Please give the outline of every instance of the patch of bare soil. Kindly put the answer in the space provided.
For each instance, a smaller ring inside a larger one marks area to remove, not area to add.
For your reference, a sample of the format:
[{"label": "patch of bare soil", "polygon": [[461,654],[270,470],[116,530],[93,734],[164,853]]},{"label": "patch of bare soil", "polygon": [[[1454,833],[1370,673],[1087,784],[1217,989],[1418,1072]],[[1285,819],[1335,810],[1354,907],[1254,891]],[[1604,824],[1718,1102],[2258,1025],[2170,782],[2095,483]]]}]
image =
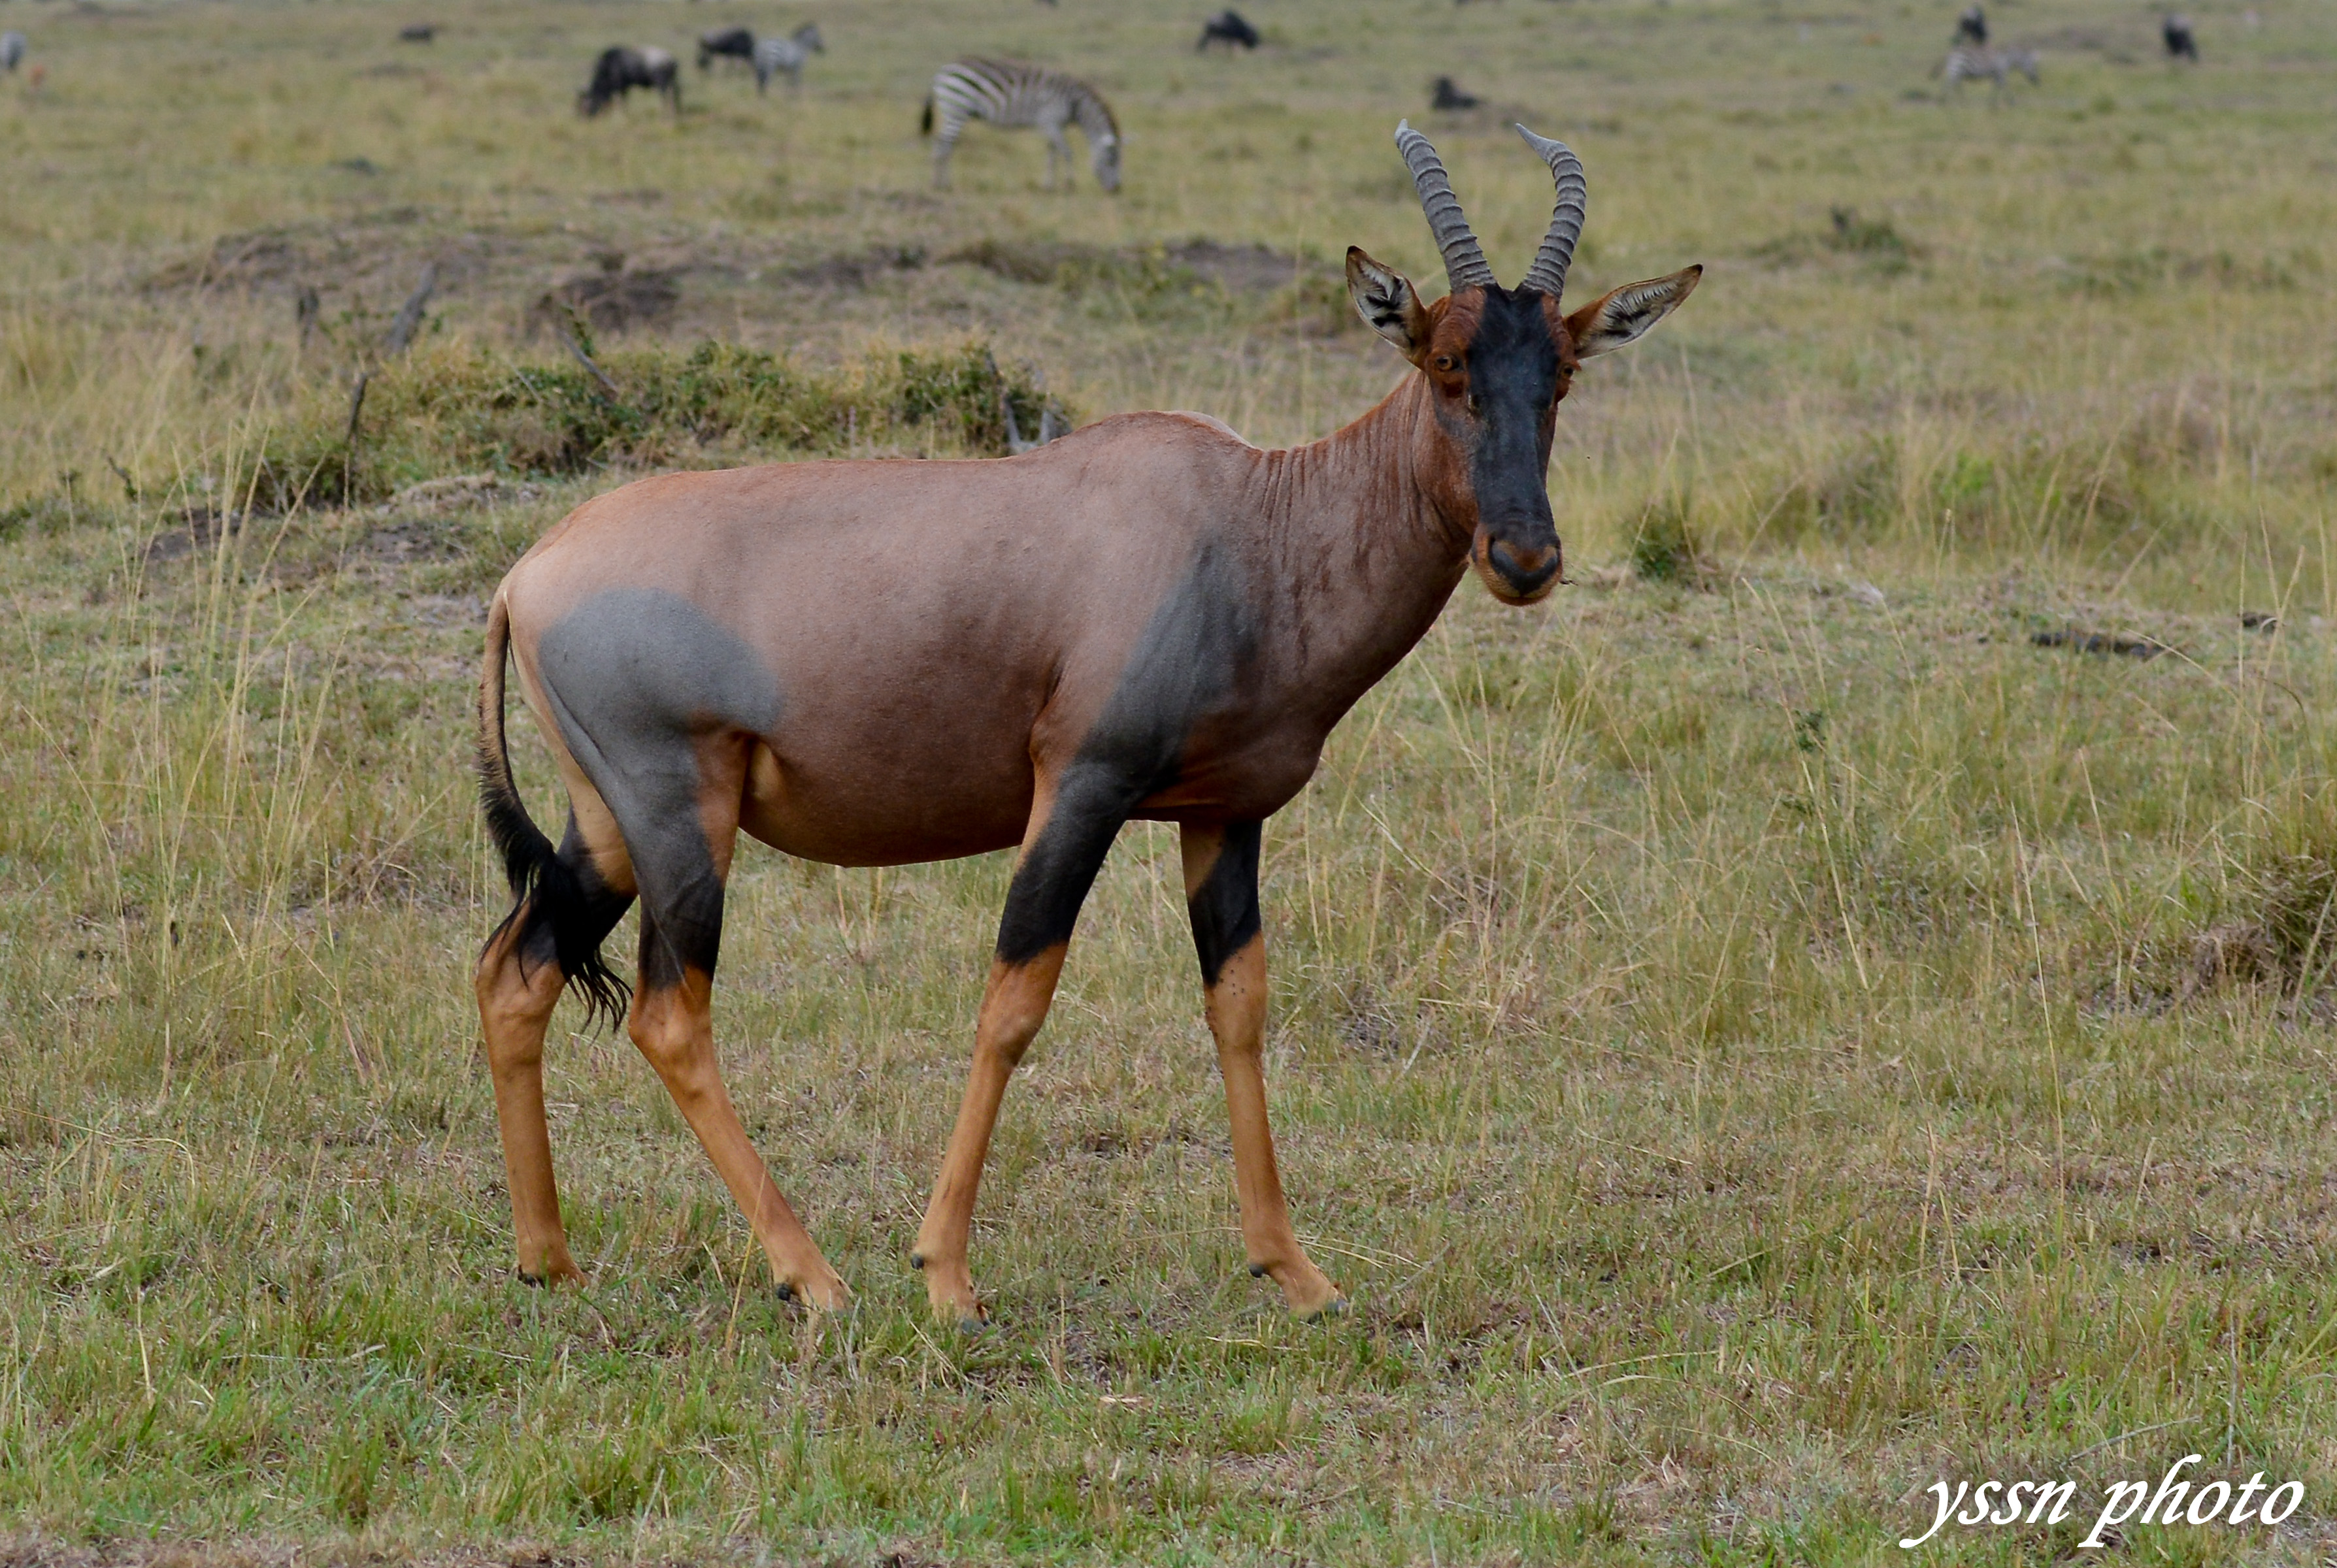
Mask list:
[{"label": "patch of bare soil", "polygon": [[1289,286],[1309,270],[1309,264],[1298,257],[1261,244],[1234,245],[1196,237],[1166,248],[1138,247],[1117,248],[1060,241],[983,239],[944,255],[942,262],[972,265],[1010,280],[1076,288],[1100,280],[1182,277],[1215,285],[1232,294],[1265,294]]},{"label": "patch of bare soil", "polygon": [[1166,259],[1233,292],[1264,293],[1290,285],[1308,266],[1301,258],[1258,244],[1233,246],[1205,239],[1194,239],[1167,248]]},{"label": "patch of bare soil", "polygon": [[629,267],[621,254],[601,256],[598,270],[575,274],[556,284],[539,299],[528,320],[527,335],[532,338],[541,325],[558,325],[571,310],[583,317],[596,333],[615,334],[661,324],[672,317],[680,302],[682,267]]},{"label": "patch of bare soil", "polygon": [[2146,661],[2176,650],[2169,645],[2150,638],[2088,631],[2074,628],[2035,632],[2030,641],[2039,648],[2065,648],[2074,651],[2107,657],[2126,657]]},{"label": "patch of bare soil", "polygon": [[927,251],[921,244],[875,245],[865,250],[833,255],[787,270],[784,275],[789,281],[815,287],[856,290],[865,289],[872,280],[890,273],[921,270],[927,259]]}]

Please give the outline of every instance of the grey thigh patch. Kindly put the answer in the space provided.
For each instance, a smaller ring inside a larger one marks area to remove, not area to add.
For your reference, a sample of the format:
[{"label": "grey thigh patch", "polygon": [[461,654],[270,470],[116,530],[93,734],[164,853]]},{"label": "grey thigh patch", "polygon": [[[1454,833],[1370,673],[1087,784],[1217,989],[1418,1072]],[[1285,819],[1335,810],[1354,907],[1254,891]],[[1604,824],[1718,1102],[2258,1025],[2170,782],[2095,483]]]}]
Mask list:
[{"label": "grey thigh patch", "polygon": [[564,742],[608,805],[622,833],[644,901],[644,981],[653,986],[676,980],[683,966],[712,970],[720,936],[721,886],[699,818],[698,739],[725,728],[768,735],[777,724],[782,702],[777,681],[750,646],[682,595],[659,589],[612,588],[586,599],[549,628],[539,642],[537,660],[542,684]]}]

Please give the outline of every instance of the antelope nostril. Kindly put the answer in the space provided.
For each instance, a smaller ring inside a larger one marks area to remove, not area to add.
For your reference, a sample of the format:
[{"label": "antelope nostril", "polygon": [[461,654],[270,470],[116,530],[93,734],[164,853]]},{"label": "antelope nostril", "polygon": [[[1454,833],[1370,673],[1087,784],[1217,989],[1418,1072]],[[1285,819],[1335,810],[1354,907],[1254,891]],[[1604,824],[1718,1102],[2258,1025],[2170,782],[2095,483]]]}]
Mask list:
[{"label": "antelope nostril", "polygon": [[1493,541],[1486,550],[1488,563],[1517,591],[1529,594],[1545,584],[1558,571],[1561,554],[1555,547],[1513,546],[1505,541]]}]

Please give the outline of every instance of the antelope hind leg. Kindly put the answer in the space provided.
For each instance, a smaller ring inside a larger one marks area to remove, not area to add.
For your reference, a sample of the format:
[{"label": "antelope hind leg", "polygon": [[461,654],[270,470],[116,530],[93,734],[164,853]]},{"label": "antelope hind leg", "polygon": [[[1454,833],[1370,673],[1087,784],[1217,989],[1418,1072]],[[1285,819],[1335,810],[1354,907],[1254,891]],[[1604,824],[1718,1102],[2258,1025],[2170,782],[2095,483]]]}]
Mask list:
[{"label": "antelope hind leg", "polygon": [[1203,979],[1208,1022],[1216,1040],[1227,1098],[1246,1251],[1251,1274],[1274,1277],[1293,1312],[1310,1319],[1345,1310],[1345,1299],[1307,1255],[1291,1227],[1268,1124],[1262,1071],[1262,1051],[1267,1000],[1266,961],[1257,893],[1261,825],[1252,823],[1217,828],[1188,826],[1182,831],[1181,848],[1188,911]]},{"label": "antelope hind leg", "polygon": [[[566,978],[559,967],[543,900],[551,895],[539,888],[491,938],[476,969],[475,987],[513,1205],[519,1278],[531,1284],[570,1284],[582,1280],[566,1242],[550,1149],[542,1080],[543,1043]],[[601,872],[605,866],[625,871],[621,843],[612,841],[599,855],[589,851],[573,813],[558,856],[574,873],[586,902],[570,915],[604,935],[632,902],[631,894],[611,887]]]},{"label": "antelope hind leg", "polygon": [[726,881],[743,795],[751,736],[711,736],[698,745],[697,799],[666,803],[653,833],[655,848],[636,844],[635,862],[643,897],[640,982],[627,1026],[633,1041],[659,1076],[756,1233],[782,1295],[826,1310],[846,1307],[851,1295],[778,1189],[741,1123],[719,1070],[711,1021],[711,992],[719,950]]}]

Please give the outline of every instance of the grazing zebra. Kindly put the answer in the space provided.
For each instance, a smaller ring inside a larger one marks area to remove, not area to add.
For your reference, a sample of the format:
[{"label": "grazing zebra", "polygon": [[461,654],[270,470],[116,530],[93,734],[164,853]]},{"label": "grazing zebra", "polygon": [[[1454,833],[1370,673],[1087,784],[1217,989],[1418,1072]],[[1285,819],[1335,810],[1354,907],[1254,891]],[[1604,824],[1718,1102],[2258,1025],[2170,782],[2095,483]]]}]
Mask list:
[{"label": "grazing zebra", "polygon": [[782,72],[788,75],[791,92],[800,90],[802,69],[811,53],[825,53],[824,42],[816,24],[806,23],[787,38],[765,38],[755,44],[752,55],[758,93],[765,92],[771,75]]},{"label": "grazing zebra", "polygon": [[709,70],[716,57],[733,58],[750,65],[755,51],[756,39],[751,30],[743,25],[706,31],[699,38],[697,63],[701,73]]},{"label": "grazing zebra", "polygon": [[2036,51],[2029,49],[1994,49],[1984,46],[1958,45],[1951,50],[1936,74],[1943,75],[1949,88],[1959,88],[1964,80],[1989,79],[1999,91],[2006,88],[2008,76],[2015,72],[2026,76],[2033,86],[2041,83]]},{"label": "grazing zebra", "polygon": [[2169,58],[2187,59],[2196,64],[2200,58],[2194,31],[2188,19],[2179,14],[2166,15],[2162,24],[2162,37]]},{"label": "grazing zebra", "polygon": [[1070,180],[1071,153],[1062,127],[1076,121],[1088,141],[1092,170],[1106,192],[1120,188],[1121,139],[1115,117],[1102,98],[1090,85],[1060,73],[1022,63],[968,58],[954,62],[935,74],[924,112],[921,132],[936,135],[934,161],[935,187],[948,188],[947,163],[968,121],[980,118],[1002,128],[1037,127],[1049,141],[1048,189],[1054,189],[1059,160]]},{"label": "grazing zebra", "polygon": [[652,90],[667,98],[678,118],[682,110],[678,63],[673,55],[661,48],[617,46],[604,51],[597,59],[592,79],[578,99],[579,112],[587,117],[595,116],[611,102],[622,100],[636,87]]},{"label": "grazing zebra", "polygon": [[1205,52],[1212,43],[1224,43],[1229,54],[1236,46],[1254,51],[1260,44],[1260,36],[1253,25],[1233,9],[1227,8],[1207,21],[1196,46],[1197,52]]},{"label": "grazing zebra", "polygon": [[20,31],[10,30],[0,34],[0,71],[14,73],[25,55],[27,45],[26,36]]}]

